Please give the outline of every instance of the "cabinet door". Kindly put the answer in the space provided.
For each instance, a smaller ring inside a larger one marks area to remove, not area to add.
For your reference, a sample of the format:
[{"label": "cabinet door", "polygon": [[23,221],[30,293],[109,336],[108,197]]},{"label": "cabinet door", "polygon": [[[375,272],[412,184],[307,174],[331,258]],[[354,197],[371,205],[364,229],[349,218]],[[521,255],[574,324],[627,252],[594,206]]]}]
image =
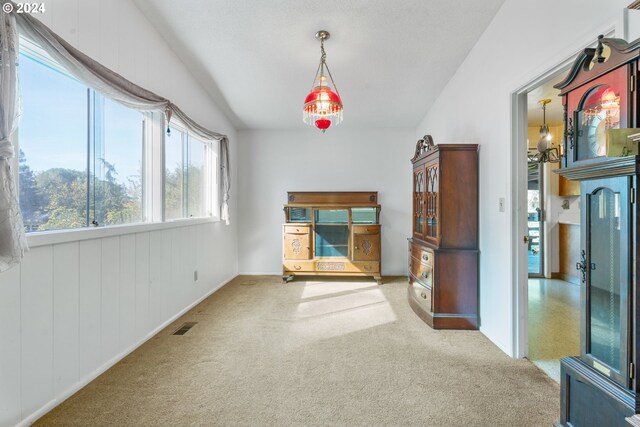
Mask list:
[{"label": "cabinet door", "polygon": [[424,166],[418,166],[413,173],[413,180],[414,184],[413,191],[413,233],[415,237],[422,239],[425,231],[425,199],[424,201],[425,193],[425,173]]},{"label": "cabinet door", "polygon": [[310,234],[309,232],[303,233],[290,233],[284,232],[284,258],[291,260],[300,260],[311,259],[311,249]]},{"label": "cabinet door", "polygon": [[607,146],[606,131],[610,129],[626,128],[628,123],[628,96],[629,72],[627,66],[623,66],[567,94],[567,125],[568,139],[567,166],[572,166],[606,156],[621,156],[619,152],[609,152],[611,147]]},{"label": "cabinet door", "polygon": [[438,163],[431,163],[426,166],[425,175],[426,182],[425,205],[425,238],[428,240],[437,241],[440,235],[439,230],[440,201],[439,200],[439,170]]},{"label": "cabinet door", "polygon": [[581,326],[582,342],[581,355],[582,359],[595,369],[627,388],[629,362],[628,345],[630,320],[629,315],[630,265],[630,208],[629,203],[630,177],[617,177],[582,182],[582,212],[584,225],[581,246],[582,259],[578,266],[581,271],[584,284],[582,299],[584,306],[581,312],[583,317]]},{"label": "cabinet door", "polygon": [[353,249],[353,261],[378,261],[380,258],[380,234],[358,234],[353,235],[354,248]]}]

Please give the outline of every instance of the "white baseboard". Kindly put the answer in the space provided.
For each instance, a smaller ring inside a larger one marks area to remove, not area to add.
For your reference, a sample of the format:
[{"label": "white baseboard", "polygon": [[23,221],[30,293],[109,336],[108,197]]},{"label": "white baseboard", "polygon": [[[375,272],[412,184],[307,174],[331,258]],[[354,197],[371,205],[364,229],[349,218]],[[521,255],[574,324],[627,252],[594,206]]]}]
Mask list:
[{"label": "white baseboard", "polygon": [[272,275],[281,276],[283,275],[282,271],[279,271],[275,272],[241,272],[237,274],[240,275],[257,276],[260,275]]},{"label": "white baseboard", "polygon": [[[252,271],[250,272],[239,272],[238,275],[256,276],[261,275],[272,275],[281,276],[283,275],[282,271],[272,272],[256,272]],[[382,276],[406,276],[409,274],[405,271],[401,271],[403,272],[386,272],[382,273]]]},{"label": "white baseboard", "polygon": [[161,331],[228,283],[238,276],[234,275],[213,288],[203,296],[198,299],[163,323],[148,334],[142,339],[114,357],[79,381],[57,397],[50,401],[21,421],[16,427],[25,427],[32,424],[95,379]]}]

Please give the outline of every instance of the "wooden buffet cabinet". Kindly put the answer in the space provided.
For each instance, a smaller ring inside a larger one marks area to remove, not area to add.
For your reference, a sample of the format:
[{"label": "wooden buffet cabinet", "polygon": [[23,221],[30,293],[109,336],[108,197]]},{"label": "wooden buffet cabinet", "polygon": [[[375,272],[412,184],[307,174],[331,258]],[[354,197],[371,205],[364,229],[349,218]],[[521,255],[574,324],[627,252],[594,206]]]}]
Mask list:
[{"label": "wooden buffet cabinet", "polygon": [[372,276],[378,284],[382,284],[381,271],[381,227],[379,223],[380,208],[377,192],[288,192],[288,203],[284,205],[285,219],[283,226],[283,281],[291,281],[295,275]]},{"label": "wooden buffet cabinet", "polygon": [[418,142],[413,160],[413,199],[412,222],[413,236],[409,240],[409,277],[408,300],[415,313],[434,329],[478,329],[478,311],[478,145],[466,144],[435,145],[431,136],[427,135]]}]

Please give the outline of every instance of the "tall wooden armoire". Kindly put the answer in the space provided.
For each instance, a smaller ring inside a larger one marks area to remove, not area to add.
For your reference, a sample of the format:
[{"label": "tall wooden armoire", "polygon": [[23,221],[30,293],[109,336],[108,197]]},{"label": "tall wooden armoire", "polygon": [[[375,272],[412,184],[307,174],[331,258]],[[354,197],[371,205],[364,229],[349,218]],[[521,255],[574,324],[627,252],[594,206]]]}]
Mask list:
[{"label": "tall wooden armoire", "polygon": [[434,329],[478,329],[478,311],[478,145],[466,144],[434,144],[432,136],[427,135],[418,141],[412,162],[413,166],[413,193],[412,236],[409,240],[409,277],[408,300],[415,313]]},{"label": "tall wooden armoire", "polygon": [[599,426],[620,427],[627,426],[626,418],[640,412],[637,371],[639,353],[638,276],[640,268],[636,245],[640,237],[639,214],[636,191],[640,169],[636,138],[627,138],[632,134],[640,132],[639,126],[637,81],[640,53],[640,40],[630,43],[617,39],[604,39],[600,36],[597,48],[586,49],[579,55],[565,80],[554,87],[560,89],[565,111],[565,147],[566,157],[557,173],[566,178],[579,181],[581,189],[581,260],[576,266],[581,277],[581,322],[580,355],[561,359],[561,425],[579,427]]}]

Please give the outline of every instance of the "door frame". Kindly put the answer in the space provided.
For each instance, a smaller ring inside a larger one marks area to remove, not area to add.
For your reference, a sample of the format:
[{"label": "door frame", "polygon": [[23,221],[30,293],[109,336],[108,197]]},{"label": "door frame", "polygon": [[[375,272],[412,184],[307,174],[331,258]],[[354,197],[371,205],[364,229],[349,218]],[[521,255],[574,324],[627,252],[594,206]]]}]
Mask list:
[{"label": "door frame", "polygon": [[[541,72],[526,83],[511,92],[511,183],[510,187],[511,201],[511,244],[512,288],[512,357],[521,358],[528,356],[528,269],[527,246],[523,239],[528,234],[527,213],[527,133],[528,129],[527,110],[527,95],[530,91],[569,69],[578,54],[585,48],[595,45],[595,39],[592,35],[581,47],[558,61],[552,66]],[[613,37],[616,32],[616,23],[612,23],[603,31],[591,34],[602,34],[606,37]]]}]

